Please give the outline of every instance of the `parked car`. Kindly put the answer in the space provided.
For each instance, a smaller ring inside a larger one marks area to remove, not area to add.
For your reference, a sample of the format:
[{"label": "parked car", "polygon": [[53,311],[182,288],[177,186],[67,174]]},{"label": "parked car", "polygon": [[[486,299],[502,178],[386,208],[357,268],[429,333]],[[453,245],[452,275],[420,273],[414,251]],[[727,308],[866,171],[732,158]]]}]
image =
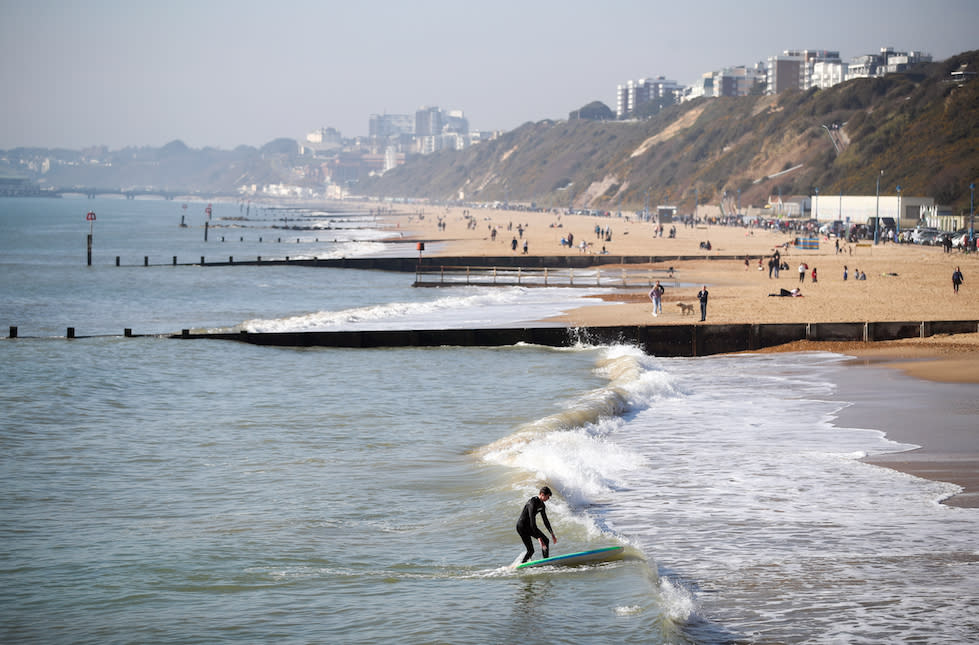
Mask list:
[{"label": "parked car", "polygon": [[911,234],[911,242],[917,244],[931,244],[938,237],[941,232],[939,229],[930,227],[918,227],[913,230]]},{"label": "parked car", "polygon": [[841,233],[844,229],[844,223],[840,220],[827,223],[819,227],[819,232],[828,237],[841,237]]},{"label": "parked car", "polygon": [[970,234],[968,229],[962,229],[952,234],[951,240],[953,248],[959,248],[961,249],[966,248]]}]

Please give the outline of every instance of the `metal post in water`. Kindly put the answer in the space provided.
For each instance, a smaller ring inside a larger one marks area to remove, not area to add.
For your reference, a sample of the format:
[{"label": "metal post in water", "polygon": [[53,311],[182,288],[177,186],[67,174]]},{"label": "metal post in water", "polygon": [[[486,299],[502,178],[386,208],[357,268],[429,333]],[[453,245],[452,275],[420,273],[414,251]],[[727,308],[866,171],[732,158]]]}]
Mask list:
[{"label": "metal post in water", "polygon": [[93,236],[90,232],[87,237],[87,265],[90,266],[92,265],[92,250]]}]

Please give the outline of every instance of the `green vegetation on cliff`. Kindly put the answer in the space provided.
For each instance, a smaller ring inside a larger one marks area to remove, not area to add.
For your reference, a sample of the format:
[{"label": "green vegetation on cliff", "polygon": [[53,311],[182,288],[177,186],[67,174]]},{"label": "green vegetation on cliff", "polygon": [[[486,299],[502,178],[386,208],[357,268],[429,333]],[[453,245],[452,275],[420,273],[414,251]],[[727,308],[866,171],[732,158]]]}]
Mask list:
[{"label": "green vegetation on cliff", "polygon": [[979,50],[878,79],[855,79],[829,89],[735,98],[701,99],[669,107],[644,121],[546,121],[528,123],[489,142],[466,149],[412,158],[407,164],[358,185],[357,192],[365,195],[479,202],[504,201],[530,203],[545,206],[608,209],[640,209],[648,197],[650,205],[670,203],[690,211],[695,203],[716,203],[724,194],[739,195],[743,204],[764,204],[770,195],[811,194],[815,187],[823,194],[874,194],[879,171],[885,171],[880,194],[894,194],[898,184],[905,195],[933,196],[938,203],[968,210],[969,184],[979,178],[979,78],[953,83],[952,71],[979,71]]}]

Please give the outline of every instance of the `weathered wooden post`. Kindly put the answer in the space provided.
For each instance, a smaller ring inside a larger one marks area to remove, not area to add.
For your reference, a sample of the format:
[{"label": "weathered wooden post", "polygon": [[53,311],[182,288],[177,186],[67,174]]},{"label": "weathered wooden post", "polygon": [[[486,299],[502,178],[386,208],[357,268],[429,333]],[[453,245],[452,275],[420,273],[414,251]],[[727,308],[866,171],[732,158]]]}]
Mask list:
[{"label": "weathered wooden post", "polygon": [[75,328],[73,327],[68,327],[66,333],[66,337],[69,339],[74,339],[75,337]]},{"label": "weathered wooden post", "polygon": [[18,327],[16,326],[10,326],[9,329],[9,338],[14,339],[18,337]]},{"label": "weathered wooden post", "polygon": [[94,227],[94,222],[96,219],[96,215],[93,211],[89,211],[86,215],[86,220],[90,222],[90,232],[87,237],[87,265],[92,266],[92,251]]}]

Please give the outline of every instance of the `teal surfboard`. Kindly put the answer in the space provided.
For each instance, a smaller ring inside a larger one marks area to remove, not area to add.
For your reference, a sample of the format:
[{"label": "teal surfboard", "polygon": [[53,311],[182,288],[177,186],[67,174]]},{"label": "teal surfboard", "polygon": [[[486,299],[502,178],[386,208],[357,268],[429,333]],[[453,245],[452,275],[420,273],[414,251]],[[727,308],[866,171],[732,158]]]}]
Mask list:
[{"label": "teal surfboard", "polygon": [[623,560],[625,547],[621,546],[615,546],[561,555],[530,561],[517,565],[515,569],[520,569],[543,566],[571,566],[590,563]]}]

